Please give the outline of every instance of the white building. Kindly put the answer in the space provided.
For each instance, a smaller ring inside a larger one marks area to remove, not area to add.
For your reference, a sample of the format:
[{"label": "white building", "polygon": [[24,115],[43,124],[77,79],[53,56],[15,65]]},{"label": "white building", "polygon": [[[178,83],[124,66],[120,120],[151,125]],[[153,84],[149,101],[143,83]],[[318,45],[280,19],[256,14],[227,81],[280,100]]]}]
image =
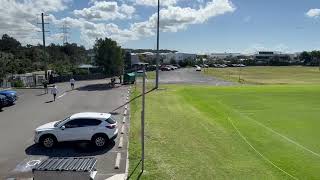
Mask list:
[{"label": "white building", "polygon": [[131,54],[131,65],[138,64],[140,63],[140,60],[138,54],[132,53]]},{"label": "white building", "polygon": [[186,59],[190,59],[195,60],[197,56],[196,54],[182,53],[162,53],[161,55],[163,58],[163,63],[171,63],[169,62],[173,59],[178,63],[180,61],[182,61]]},{"label": "white building", "polygon": [[242,55],[239,53],[212,53],[208,55],[210,56],[209,57],[213,59],[226,59],[228,57],[236,57]]}]

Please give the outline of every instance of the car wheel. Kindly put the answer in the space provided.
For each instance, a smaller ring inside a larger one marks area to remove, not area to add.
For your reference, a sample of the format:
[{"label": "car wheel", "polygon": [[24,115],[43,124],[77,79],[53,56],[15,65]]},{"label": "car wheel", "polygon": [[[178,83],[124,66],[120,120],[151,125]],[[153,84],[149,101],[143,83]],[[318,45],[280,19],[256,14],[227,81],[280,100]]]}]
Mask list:
[{"label": "car wheel", "polygon": [[95,135],[92,139],[92,141],[96,147],[105,147],[107,143],[109,140],[105,135],[99,134],[97,135]]},{"label": "car wheel", "polygon": [[54,136],[50,135],[48,135],[41,137],[41,138],[40,142],[42,146],[46,148],[50,148],[54,147],[54,146],[56,143],[56,138]]}]

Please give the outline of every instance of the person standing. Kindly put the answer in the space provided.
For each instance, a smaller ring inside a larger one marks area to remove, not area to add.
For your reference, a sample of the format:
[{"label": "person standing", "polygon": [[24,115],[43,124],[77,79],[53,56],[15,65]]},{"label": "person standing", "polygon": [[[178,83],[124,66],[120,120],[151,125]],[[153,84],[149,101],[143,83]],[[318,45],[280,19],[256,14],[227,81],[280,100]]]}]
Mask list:
[{"label": "person standing", "polygon": [[75,82],[74,78],[71,78],[70,81],[72,91],[74,88]]},{"label": "person standing", "polygon": [[54,102],[56,99],[56,97],[58,93],[58,90],[57,85],[53,85],[55,86],[51,89],[51,94],[53,94]]},{"label": "person standing", "polygon": [[43,84],[45,92],[45,94],[48,94],[48,84],[46,80],[43,82]]}]

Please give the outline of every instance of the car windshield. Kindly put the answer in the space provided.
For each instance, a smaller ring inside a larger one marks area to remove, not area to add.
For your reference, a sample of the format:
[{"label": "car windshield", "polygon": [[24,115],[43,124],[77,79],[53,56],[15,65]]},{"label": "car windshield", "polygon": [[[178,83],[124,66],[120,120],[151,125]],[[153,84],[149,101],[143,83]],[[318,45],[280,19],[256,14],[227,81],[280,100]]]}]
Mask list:
[{"label": "car windshield", "polygon": [[66,121],[70,120],[70,117],[67,118],[63,120],[61,120],[54,124],[54,127],[58,127],[65,123]]}]

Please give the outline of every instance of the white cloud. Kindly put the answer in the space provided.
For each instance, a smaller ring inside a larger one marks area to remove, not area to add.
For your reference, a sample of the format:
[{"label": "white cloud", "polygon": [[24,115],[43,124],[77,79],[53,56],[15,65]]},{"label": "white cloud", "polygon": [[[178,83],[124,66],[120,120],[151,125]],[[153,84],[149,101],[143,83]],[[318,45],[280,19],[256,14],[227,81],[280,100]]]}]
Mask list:
[{"label": "white cloud", "polygon": [[316,18],[320,17],[320,9],[310,9],[306,14],[307,16],[312,18]]},{"label": "white cloud", "polygon": [[113,1],[95,1],[92,7],[81,9],[83,10],[74,10],[74,15],[79,18],[83,18],[89,20],[107,20],[122,19],[131,18],[134,12],[135,12],[135,8],[132,6],[128,6],[130,5],[123,4],[119,6],[117,2]]},{"label": "white cloud", "polygon": [[67,4],[70,0],[23,0],[25,1],[17,0],[0,0],[0,35],[7,34],[14,37],[20,41],[24,44],[35,44],[41,41],[37,34],[40,29],[37,25],[37,21],[40,13],[45,12],[44,13],[61,11],[67,9]]},{"label": "white cloud", "polygon": [[[137,5],[152,6],[157,6],[158,4],[158,0],[135,0],[135,2]],[[176,4],[178,0],[160,0],[160,5],[163,6],[171,6]]]},{"label": "white cloud", "polygon": [[[200,24],[204,23],[209,19],[216,16],[224,14],[230,12],[234,12],[235,8],[232,3],[228,0],[212,0],[206,4],[206,6],[195,9],[188,7],[184,8],[171,6],[160,10],[160,27],[162,31],[167,32],[177,32],[178,30],[185,29],[188,25],[195,24]],[[142,32],[141,28],[145,28],[144,32],[148,32],[152,29],[155,29],[157,20],[157,14],[153,14],[146,22],[139,23],[135,23],[132,27],[139,26]]]}]

